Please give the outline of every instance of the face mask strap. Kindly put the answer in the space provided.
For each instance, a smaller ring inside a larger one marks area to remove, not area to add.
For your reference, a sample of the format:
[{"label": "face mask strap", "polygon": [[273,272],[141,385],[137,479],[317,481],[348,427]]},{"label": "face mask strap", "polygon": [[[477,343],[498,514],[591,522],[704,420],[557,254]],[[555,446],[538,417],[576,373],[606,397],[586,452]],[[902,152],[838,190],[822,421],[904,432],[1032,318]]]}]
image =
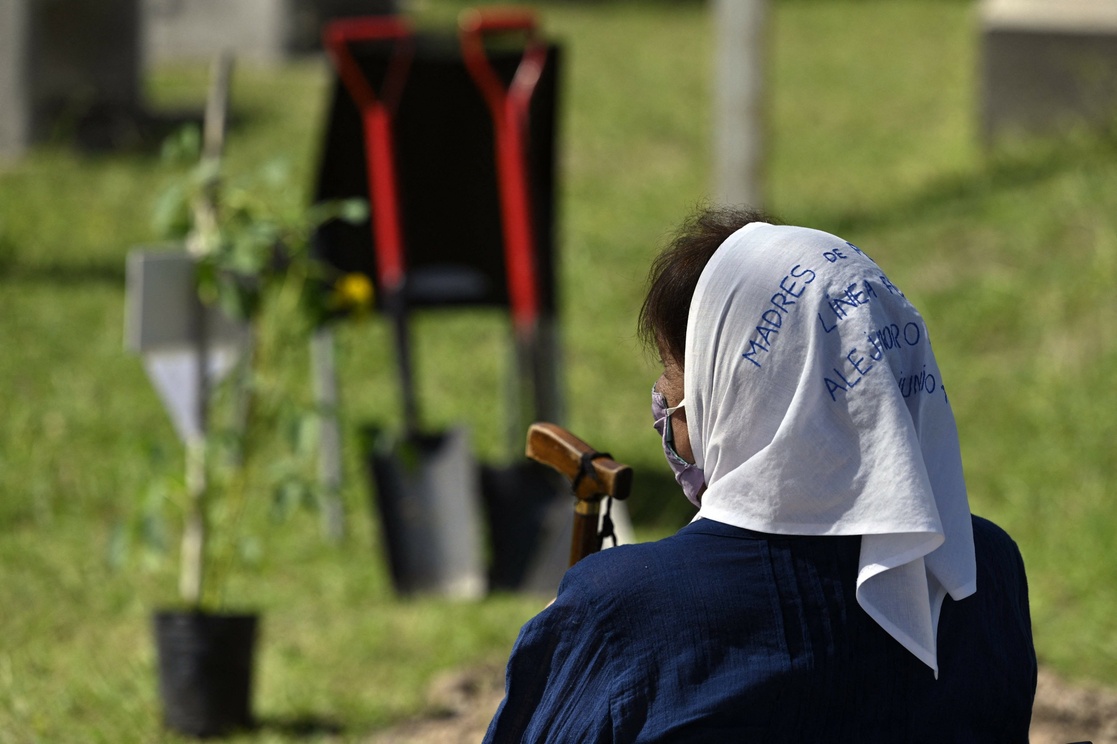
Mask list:
[{"label": "face mask strap", "polygon": [[675,448],[673,428],[671,424],[671,414],[685,406],[685,397],[677,406],[667,407],[665,397],[653,385],[652,392],[653,415],[655,428],[661,435],[664,452],[669,465],[688,500],[696,506],[700,507],[700,493],[704,484],[699,482],[697,491],[694,487],[694,474],[702,475],[702,471],[696,465],[685,460],[680,456]]},{"label": "face mask strap", "polygon": [[671,453],[682,462],[686,462],[676,451],[673,430],[673,426],[671,422],[671,418],[674,412],[685,406],[685,399],[676,406],[665,408],[663,440],[666,445],[670,447]]}]

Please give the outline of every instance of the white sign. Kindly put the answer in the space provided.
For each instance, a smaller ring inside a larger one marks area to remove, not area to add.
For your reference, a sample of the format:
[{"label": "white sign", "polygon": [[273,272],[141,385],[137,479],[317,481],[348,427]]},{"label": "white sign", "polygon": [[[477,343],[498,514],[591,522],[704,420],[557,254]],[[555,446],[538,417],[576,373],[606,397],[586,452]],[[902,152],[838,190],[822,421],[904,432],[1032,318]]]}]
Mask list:
[{"label": "white sign", "polygon": [[[125,343],[127,349],[143,354],[145,368],[171,417],[177,432],[185,442],[204,436],[206,392],[235,365],[249,338],[247,324],[229,318],[217,308],[203,306],[197,297],[194,259],[182,250],[135,250],[127,258],[127,297]],[[200,374],[204,365],[206,374]]]}]

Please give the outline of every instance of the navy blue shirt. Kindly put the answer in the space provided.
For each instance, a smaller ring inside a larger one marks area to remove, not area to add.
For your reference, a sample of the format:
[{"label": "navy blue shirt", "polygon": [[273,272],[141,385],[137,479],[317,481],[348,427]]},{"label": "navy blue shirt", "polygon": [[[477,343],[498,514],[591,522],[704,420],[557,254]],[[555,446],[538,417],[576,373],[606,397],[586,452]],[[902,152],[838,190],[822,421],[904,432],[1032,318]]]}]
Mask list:
[{"label": "navy blue shirt", "polygon": [[994,523],[973,517],[978,574],[976,594],[961,601],[944,600],[938,632],[940,678],[877,625],[857,604],[855,593],[860,537],[771,536],[701,519],[661,542],[613,548],[586,558],[566,573],[554,604],[524,625],[508,663],[505,697],[485,736],[488,742],[1026,742],[1036,684],[1036,666],[1023,562],[1015,543]]}]

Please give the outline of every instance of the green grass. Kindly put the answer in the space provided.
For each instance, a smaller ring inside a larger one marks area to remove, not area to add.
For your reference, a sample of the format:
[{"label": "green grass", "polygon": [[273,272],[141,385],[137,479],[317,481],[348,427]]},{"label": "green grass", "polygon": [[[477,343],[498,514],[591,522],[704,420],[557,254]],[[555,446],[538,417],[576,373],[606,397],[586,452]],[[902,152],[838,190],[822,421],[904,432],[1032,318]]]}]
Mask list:
[{"label": "green grass", "polygon": [[[987,155],[976,147],[974,72],[977,36],[971,2],[803,1],[774,3],[767,205],[786,221],[835,231],[869,251],[922,310],[931,328],[960,428],[973,509],[1007,527],[1020,543],[1030,574],[1036,639],[1041,658],[1065,674],[1117,686],[1116,565],[1110,547],[1117,522],[1107,501],[1115,488],[1117,284],[1117,135],[1078,133],[1057,142],[1016,142]],[[0,173],[0,639],[0,741],[160,741],[149,620],[151,609],[175,601],[174,564],[134,548],[122,569],[109,561],[116,530],[138,512],[152,485],[180,479],[182,450],[138,360],[122,352],[123,268],[126,251],[156,238],[150,220],[154,197],[173,174],[153,155],[81,156],[61,146],[45,146]],[[638,470],[633,509],[644,537],[668,533],[687,518],[650,427],[648,390],[658,372],[636,342],[634,324],[648,264],[669,229],[705,196],[709,175],[710,23],[700,3],[555,3],[542,6],[546,28],[566,43],[560,222],[563,338],[569,426]],[[521,623],[541,606],[537,597],[499,596],[477,603],[395,599],[391,592],[353,435],[345,450],[350,536],[341,546],[323,542],[313,513],[298,512],[281,525],[270,520],[267,493],[251,490],[238,537],[251,559],[239,562],[224,591],[230,605],[261,609],[265,626],[255,709],[269,725],[246,741],[293,741],[298,720],[340,725],[340,739],[355,739],[422,710],[426,682],[441,669],[504,658]],[[416,328],[421,400],[429,426],[468,422],[479,454],[491,462],[505,451],[501,430],[509,351],[507,322],[490,313],[425,315]],[[289,157],[298,184],[310,183],[326,87],[326,66],[311,60],[276,69],[238,68],[233,93],[236,120],[228,145],[229,170],[242,174],[278,155]],[[396,425],[400,413],[386,328],[373,321],[341,328],[338,338],[347,433],[368,421]],[[156,69],[147,85],[151,104],[164,110],[201,106],[206,71],[186,66]],[[279,351],[280,383],[293,401],[309,397],[304,349]],[[452,18],[459,5],[441,0],[420,6],[435,20]],[[295,189],[281,197],[297,206],[306,192]]]}]

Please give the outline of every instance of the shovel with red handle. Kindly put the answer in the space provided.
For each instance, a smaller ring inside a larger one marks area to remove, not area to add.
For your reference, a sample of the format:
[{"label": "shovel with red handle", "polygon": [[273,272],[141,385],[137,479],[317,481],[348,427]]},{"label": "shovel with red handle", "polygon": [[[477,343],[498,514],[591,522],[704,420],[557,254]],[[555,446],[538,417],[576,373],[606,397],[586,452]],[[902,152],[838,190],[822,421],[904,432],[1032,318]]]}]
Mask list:
[{"label": "shovel with red handle", "polygon": [[[392,318],[403,399],[405,430],[410,435],[417,433],[419,427],[407,325],[407,311],[403,288],[406,270],[398,191],[392,123],[414,54],[413,31],[405,21],[397,16],[339,19],[328,24],[323,32],[324,45],[341,80],[360,112],[364,136],[373,238],[376,249],[376,268],[379,286],[384,294],[384,307]],[[379,97],[349,50],[350,43],[388,41],[395,43]]]},{"label": "shovel with red handle", "polygon": [[[476,470],[464,428],[436,434],[421,434],[408,336],[405,280],[407,275],[392,124],[415,52],[412,28],[396,16],[342,19],[329,24],[324,31],[325,46],[343,84],[359,110],[363,127],[376,269],[385,309],[392,319],[403,400],[405,437],[392,448],[378,446],[371,458],[394,583],[402,592],[433,591],[454,596],[477,597],[485,590],[476,501]],[[351,43],[390,42],[394,47],[378,94],[350,51]]]},{"label": "shovel with red handle", "polygon": [[[534,16],[528,12],[514,9],[466,10],[459,19],[459,33],[464,63],[489,108],[493,123],[507,282],[515,340],[517,365],[521,384],[530,379],[534,409],[529,419],[553,414],[549,410],[555,403],[548,399],[545,364],[540,331],[540,286],[536,263],[537,249],[527,164],[527,138],[530,106],[547,58],[547,48],[539,37]],[[489,36],[519,34],[524,38],[523,54],[510,83],[506,86],[486,53],[485,38]]]}]

